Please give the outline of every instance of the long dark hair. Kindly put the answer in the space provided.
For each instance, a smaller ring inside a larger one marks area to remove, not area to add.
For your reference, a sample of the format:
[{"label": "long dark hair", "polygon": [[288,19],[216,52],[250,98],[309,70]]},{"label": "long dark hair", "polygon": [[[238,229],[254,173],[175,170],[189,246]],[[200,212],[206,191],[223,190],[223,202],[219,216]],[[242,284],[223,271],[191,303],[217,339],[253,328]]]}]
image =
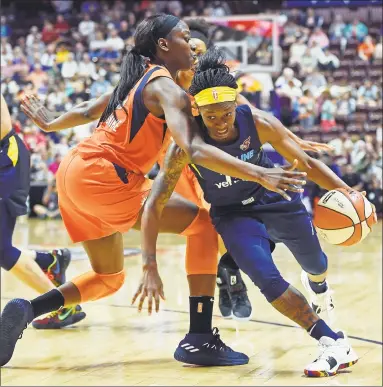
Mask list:
[{"label": "long dark hair", "polygon": [[220,48],[212,47],[207,50],[205,54],[200,57],[191,85],[188,92],[193,96],[205,89],[213,87],[226,86],[236,89],[239,88],[233,75],[230,74],[230,69],[225,63],[226,59],[224,53]]},{"label": "long dark hair", "polygon": [[[109,102],[100,119],[99,123],[104,122],[113,114],[116,119],[115,110],[120,105],[123,109],[123,102],[131,90],[142,77],[146,71],[147,65],[145,58],[149,58],[151,60],[155,59],[158,39],[162,37],[165,38],[170,31],[166,27],[170,25],[174,27],[180,20],[171,15],[161,14],[157,14],[149,17],[140,22],[137,27],[134,35],[135,45],[123,58],[120,69],[120,79],[111,96]],[[164,26],[166,31],[164,34]]]},{"label": "long dark hair", "polygon": [[209,31],[210,29],[210,25],[205,21],[207,20],[199,18],[195,18],[193,19],[189,19],[185,20],[185,21],[189,28],[191,34],[191,38],[194,38],[199,39],[205,43],[207,48],[209,48],[212,46],[212,42],[211,35]]}]

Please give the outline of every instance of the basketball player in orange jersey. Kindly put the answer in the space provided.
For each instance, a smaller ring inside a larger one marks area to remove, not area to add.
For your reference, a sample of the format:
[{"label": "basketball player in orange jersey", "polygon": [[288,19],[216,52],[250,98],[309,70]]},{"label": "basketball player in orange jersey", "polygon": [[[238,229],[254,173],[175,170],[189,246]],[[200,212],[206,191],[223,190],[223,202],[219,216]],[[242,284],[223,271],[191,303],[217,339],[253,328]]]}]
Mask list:
[{"label": "basketball player in orange jersey", "polygon": [[[54,118],[55,114],[47,110],[35,96],[28,96],[22,103],[22,109],[39,127],[48,132],[61,130],[88,123],[100,118],[104,110],[107,106],[112,92],[103,95],[96,100],[83,102],[56,120]],[[232,257],[227,252],[219,236],[219,250],[222,257],[218,266],[219,306],[221,312],[224,317],[229,317],[233,316],[238,319],[245,319],[250,317],[251,311],[251,305],[248,299],[245,285],[241,277],[239,269]],[[201,188],[192,171],[186,165],[174,190],[184,198],[194,203],[201,208],[209,209],[209,204],[204,200]],[[197,57],[203,54],[211,43],[208,38],[208,24],[200,19],[192,19],[187,21],[191,34],[191,42],[194,46],[194,52]],[[302,140],[289,131],[289,136],[304,150],[317,152],[323,150],[328,150],[332,148],[324,144]],[[189,88],[194,74],[194,69],[177,72],[176,81],[186,92]],[[251,104],[243,96],[238,95],[237,104]],[[165,147],[159,157],[159,163],[162,165],[166,151]]]},{"label": "basketball player in orange jersey", "polygon": [[[186,24],[173,15],[155,15],[144,20],[137,26],[134,48],[124,57],[121,67],[121,78],[113,93],[94,133],[71,150],[62,162],[57,173],[57,183],[60,209],[64,223],[73,242],[82,242],[90,260],[93,270],[31,301],[20,299],[11,300],[3,310],[0,323],[0,365],[6,364],[11,358],[17,341],[26,326],[36,317],[69,305],[100,299],[116,292],[123,285],[125,278],[122,234],[134,227],[139,228],[143,205],[150,191],[151,183],[145,176],[157,159],[162,146],[167,147],[171,135],[190,158],[192,162],[221,173],[256,182],[286,197],[285,190],[299,191],[304,182],[305,173],[292,171],[287,168],[258,168],[228,155],[204,142],[191,112],[190,100],[185,92],[174,82],[177,72],[191,68],[194,58],[189,44],[190,32]],[[213,331],[211,325],[217,264],[217,236],[209,219],[208,212],[177,196],[173,196],[165,210],[161,222],[161,231],[186,235],[188,239],[186,266],[190,291],[190,339],[199,343],[202,339],[207,345],[197,349],[201,355],[199,365],[235,365],[246,364],[249,360],[246,355],[232,350],[222,342],[217,330]],[[156,260],[148,259],[144,263],[144,268],[156,266]],[[152,288],[148,285],[147,292],[150,310],[152,302]],[[156,304],[159,305],[159,293],[156,292]],[[147,65],[146,57],[152,62]],[[149,273],[159,273],[154,269]]]},{"label": "basketball player in orange jersey", "polygon": [[[57,249],[50,252],[41,252],[25,249],[20,250],[13,245],[12,240],[17,218],[27,213],[27,207],[26,203],[29,192],[30,180],[30,155],[24,143],[12,128],[11,117],[3,95],[1,96],[0,156],[0,267],[14,275],[25,284],[40,293],[44,293],[65,282],[65,274],[71,258],[69,250],[65,249]],[[41,321],[34,321],[32,325],[39,329],[58,329],[75,323],[85,318],[85,314],[78,305],[72,308],[63,309],[46,317]]]}]

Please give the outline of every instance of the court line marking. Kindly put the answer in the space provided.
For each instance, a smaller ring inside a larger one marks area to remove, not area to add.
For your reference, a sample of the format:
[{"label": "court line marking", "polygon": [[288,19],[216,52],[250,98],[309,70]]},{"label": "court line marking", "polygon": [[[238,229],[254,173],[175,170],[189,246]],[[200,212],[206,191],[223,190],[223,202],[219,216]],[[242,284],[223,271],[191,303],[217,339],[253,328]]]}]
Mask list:
[{"label": "court line marking", "polygon": [[[292,325],[274,322],[254,319],[250,319],[249,322],[271,325],[289,328],[302,329],[301,327]],[[357,336],[347,335],[348,337],[353,339],[378,345],[383,346],[383,342],[382,342],[375,340],[359,337]],[[185,311],[176,310],[170,309],[161,309],[160,311],[183,314],[189,314],[189,312]],[[124,305],[119,305],[109,304],[108,306],[116,307],[120,307],[132,309],[136,309],[137,307],[138,306]],[[222,316],[213,314],[213,317],[219,318],[223,318]],[[232,319],[234,320],[231,321],[235,321],[240,323],[240,321]]]}]

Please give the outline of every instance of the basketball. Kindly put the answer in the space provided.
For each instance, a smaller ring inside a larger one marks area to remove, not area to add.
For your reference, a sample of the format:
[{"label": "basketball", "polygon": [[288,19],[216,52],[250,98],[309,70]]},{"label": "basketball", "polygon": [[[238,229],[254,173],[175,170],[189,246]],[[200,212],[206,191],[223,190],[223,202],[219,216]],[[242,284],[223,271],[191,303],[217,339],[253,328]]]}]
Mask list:
[{"label": "basketball", "polygon": [[332,190],[328,192],[319,200],[316,212],[314,224],[319,235],[330,244],[348,246],[354,245],[360,242],[370,233],[374,216],[372,207],[368,200],[360,193],[354,190],[343,189]]}]

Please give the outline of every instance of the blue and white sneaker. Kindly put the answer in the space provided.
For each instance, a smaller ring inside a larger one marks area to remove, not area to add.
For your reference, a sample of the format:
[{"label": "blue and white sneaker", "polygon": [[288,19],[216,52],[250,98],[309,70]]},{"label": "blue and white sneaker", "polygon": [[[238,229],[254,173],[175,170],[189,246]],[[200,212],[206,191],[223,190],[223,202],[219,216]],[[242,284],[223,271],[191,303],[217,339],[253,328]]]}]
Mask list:
[{"label": "blue and white sneaker", "polygon": [[249,361],[249,357],[244,354],[233,350],[222,342],[217,328],[213,328],[212,333],[202,334],[188,333],[185,337],[179,344],[174,354],[174,358],[178,361],[189,364],[204,366],[231,366],[247,364]]},{"label": "blue and white sneaker", "polygon": [[17,340],[21,338],[24,330],[33,319],[33,309],[31,304],[29,301],[22,299],[13,299],[7,303],[0,317],[0,366],[3,366],[9,362],[13,354]]}]

